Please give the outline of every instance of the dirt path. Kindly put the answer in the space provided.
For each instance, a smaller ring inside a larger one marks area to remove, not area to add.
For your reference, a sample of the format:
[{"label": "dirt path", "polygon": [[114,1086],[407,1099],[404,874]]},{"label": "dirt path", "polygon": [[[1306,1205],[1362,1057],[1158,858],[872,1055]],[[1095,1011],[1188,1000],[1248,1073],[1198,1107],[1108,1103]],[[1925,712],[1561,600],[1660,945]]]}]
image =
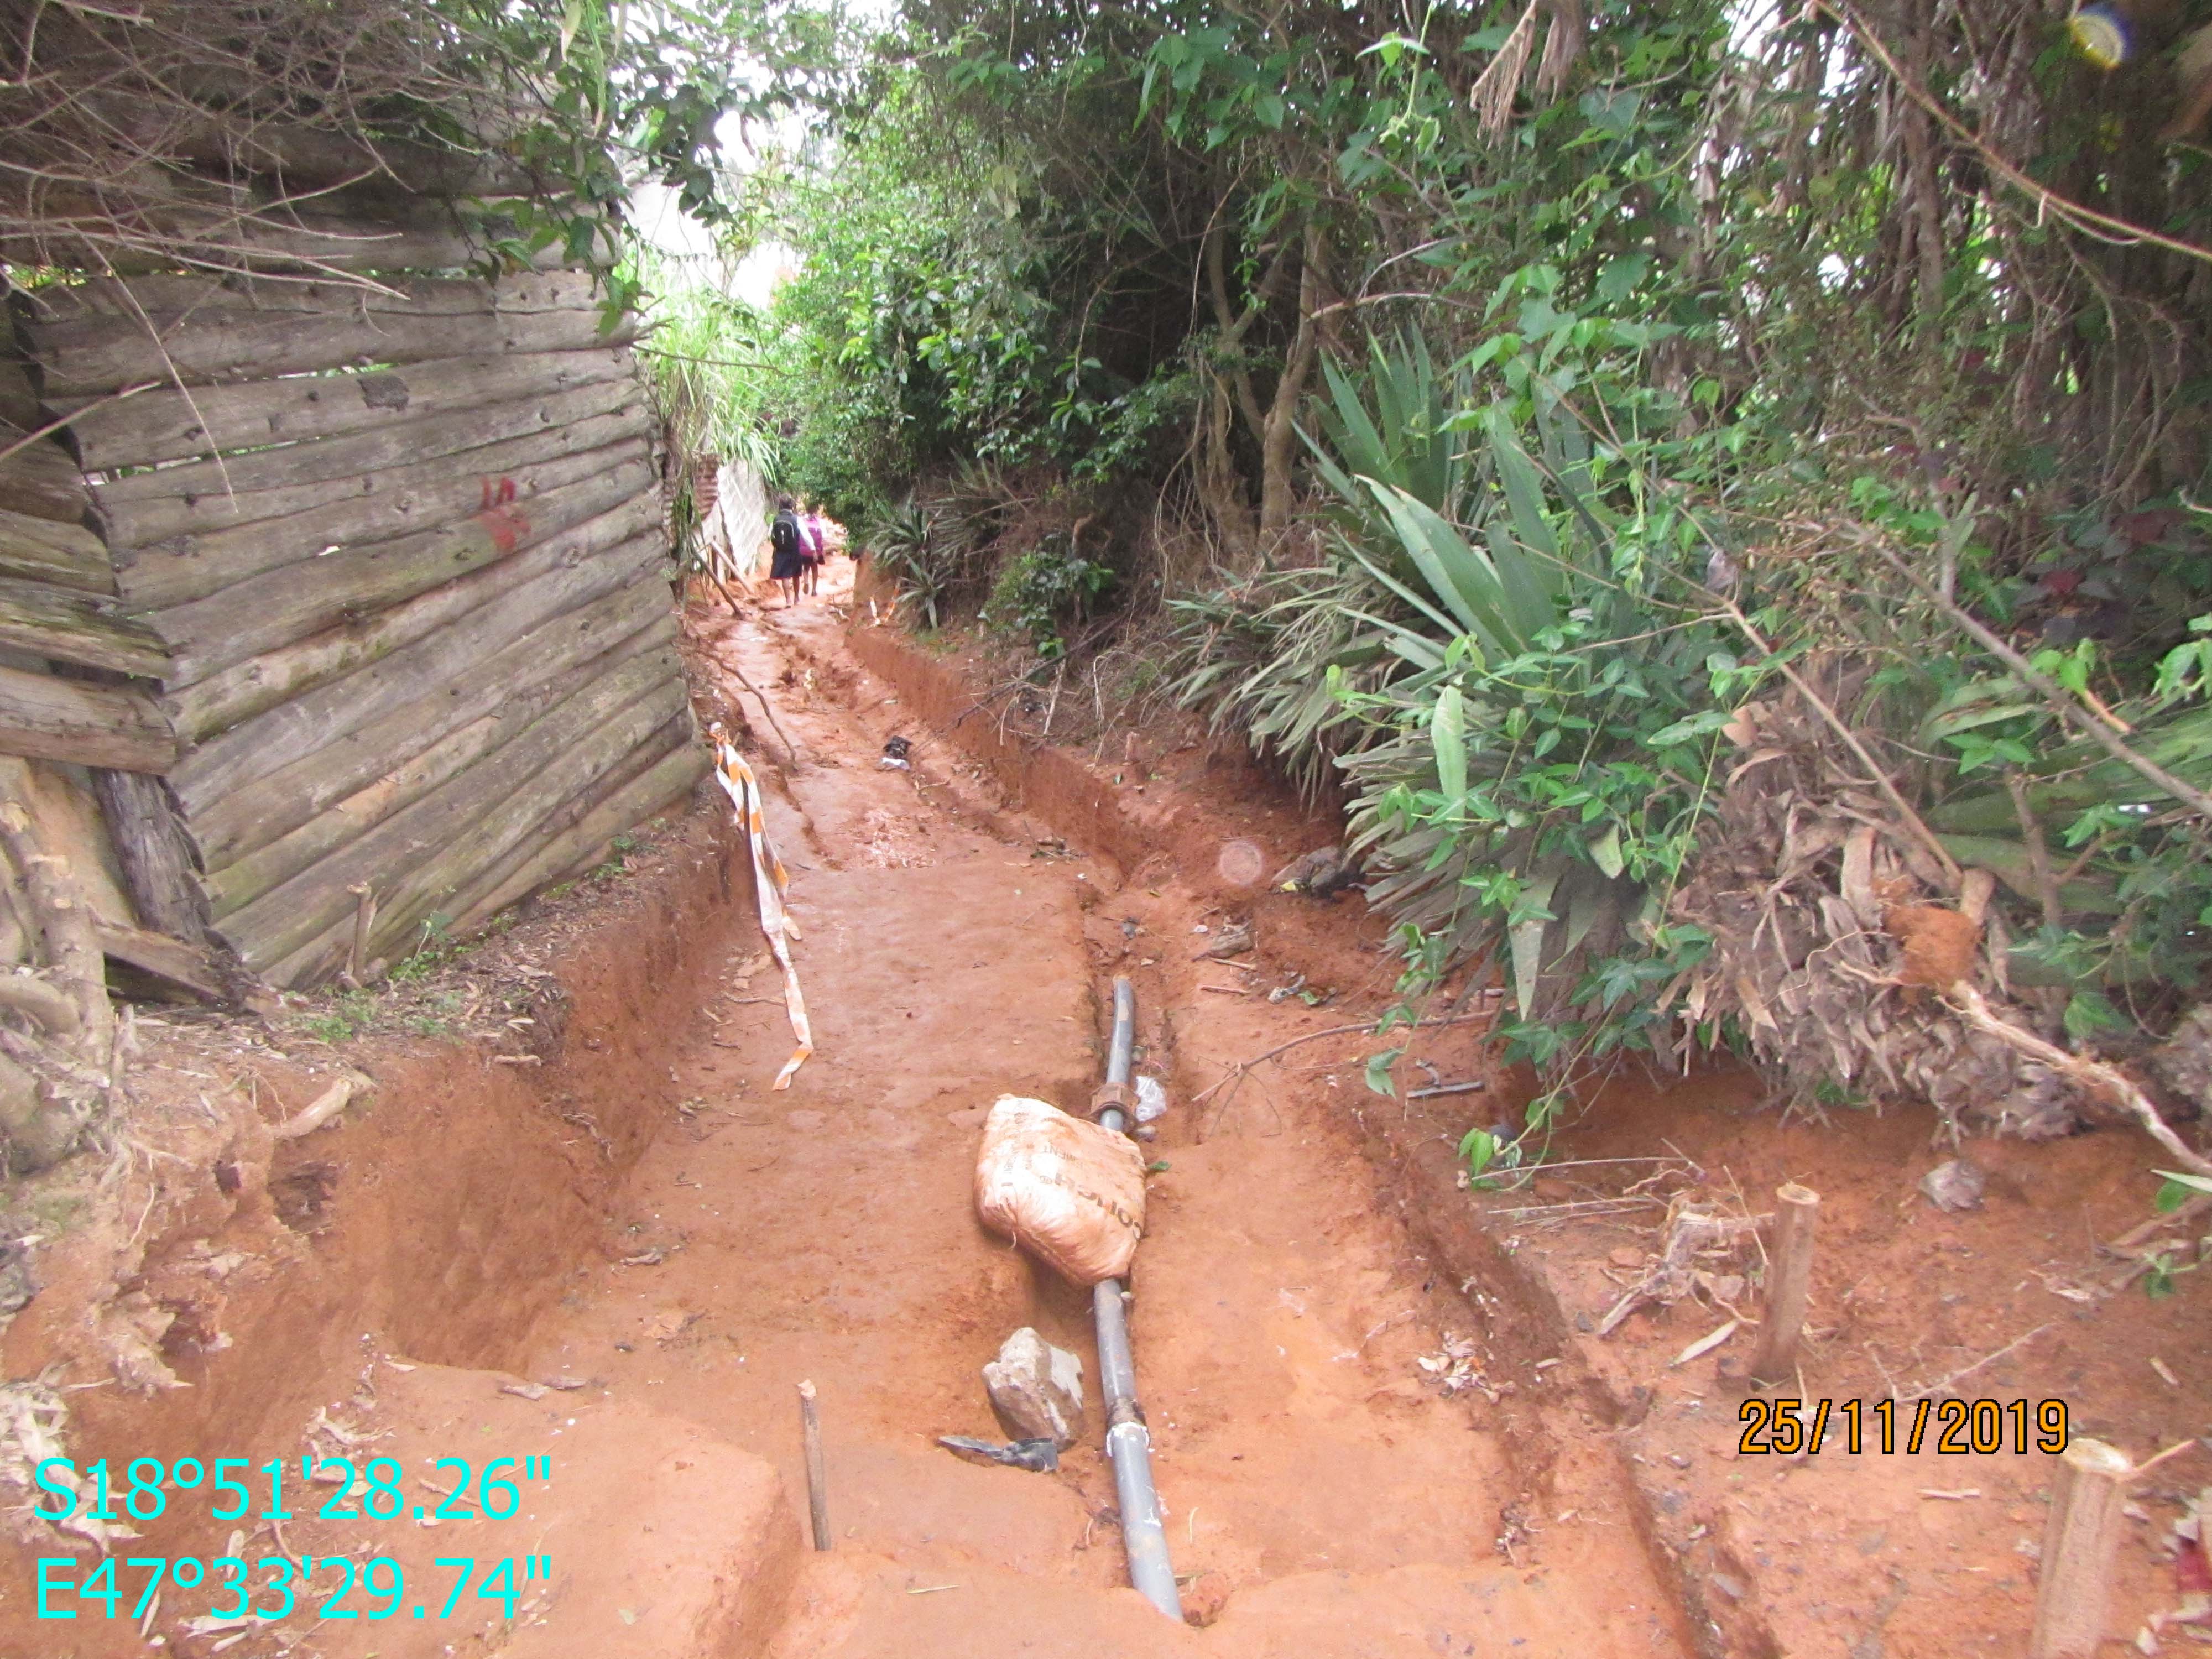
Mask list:
[{"label": "dirt path", "polygon": [[[556,1448],[563,1477],[527,1495],[521,1532],[466,1520],[408,1542],[418,1554],[540,1549],[580,1576],[526,1603],[520,1636],[486,1626],[482,1650],[394,1625],[320,1631],[329,1655],[461,1652],[805,1656],[1575,1654],[1601,1659],[1694,1651],[1591,1447],[1550,1448],[1542,1516],[1521,1503],[1528,1478],[1480,1394],[1444,1397],[1414,1363],[1472,1317],[1455,1286],[1436,1283],[1382,1201],[1341,1113],[1255,1094],[1200,1138],[1185,1100],[1223,1062],[1340,1016],[1194,993],[1200,899],[1170,872],[1139,886],[1006,813],[845,653],[837,615],[823,602],[726,625],[713,648],[769,694],[803,760],[771,793],[770,825],[793,871],[800,965],[818,1048],[787,1093],[766,1088],[791,1046],[775,981],[750,942],[733,956],[718,1002],[665,1011],[689,1035],[674,1079],[693,1106],[645,1155],[615,1203],[603,1249],[515,1357],[516,1375],[582,1386],[487,1399],[480,1374],[420,1368],[380,1382],[379,1425],[405,1453]],[[1132,1316],[1175,1565],[1206,1632],[1170,1626],[1126,1586],[1110,1470],[1101,1457],[1087,1300],[981,1231],[969,1193],[983,1111],[1002,1091],[1079,1102],[1098,1076],[1099,992],[1114,970],[1138,977],[1141,1069],[1164,1074],[1177,1106],[1163,1125]],[[996,1434],[978,1369],[1024,1323],[1084,1356],[1095,1420],[1057,1476],[969,1465],[936,1447],[939,1433]],[[808,1377],[822,1395],[836,1552],[802,1554],[795,1383]],[[901,730],[917,742],[915,772],[878,769],[881,744]]]}]

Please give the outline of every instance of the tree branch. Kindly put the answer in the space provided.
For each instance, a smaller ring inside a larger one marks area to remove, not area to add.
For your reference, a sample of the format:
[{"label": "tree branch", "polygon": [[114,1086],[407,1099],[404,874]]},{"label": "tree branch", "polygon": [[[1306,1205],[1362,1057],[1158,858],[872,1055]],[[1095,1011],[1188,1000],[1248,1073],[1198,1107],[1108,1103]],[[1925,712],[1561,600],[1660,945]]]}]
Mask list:
[{"label": "tree branch", "polygon": [[1877,538],[1861,538],[1870,549],[1959,627],[2007,665],[2016,677],[2040,695],[2055,714],[2159,788],[2209,820],[2212,820],[2212,795],[2185,782],[2122,742],[2119,736],[2054,681],[2034,668],[2028,659],[1958,604],[1938,592],[1893,550]]}]

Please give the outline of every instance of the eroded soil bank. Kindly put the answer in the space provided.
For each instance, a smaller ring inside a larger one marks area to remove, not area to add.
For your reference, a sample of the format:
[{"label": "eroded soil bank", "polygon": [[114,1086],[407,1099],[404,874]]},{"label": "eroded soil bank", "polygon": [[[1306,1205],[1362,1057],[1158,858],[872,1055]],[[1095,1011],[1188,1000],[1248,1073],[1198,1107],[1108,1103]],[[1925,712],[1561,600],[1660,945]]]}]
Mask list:
[{"label": "eroded soil bank", "polygon": [[[149,1031],[148,1100],[133,1142],[76,1201],[120,1223],[73,1231],[58,1206],[38,1295],[5,1334],[8,1373],[64,1387],[76,1457],[398,1458],[407,1472],[391,1518],[319,1515],[338,1489],[295,1484],[288,1516],[213,1522],[199,1492],[115,1553],[246,1556],[261,1607],[276,1577],[316,1564],[287,1618],[208,1623],[219,1592],[169,1589],[139,1622],[64,1596],[76,1621],[37,1620],[31,1557],[61,1553],[50,1529],[0,1577],[0,1653],[394,1656],[1269,1655],[1939,1655],[2023,1645],[2045,1460],[1739,1457],[1730,1346],[1669,1364],[1721,1321],[1753,1261],[1707,1260],[1694,1289],[1597,1331],[1686,1204],[1749,1215],[1779,1179],[1837,1171],[1804,1390],[1812,1396],[1925,1387],[2041,1322],[2059,1327],[1976,1369],[1954,1392],[2075,1395],[2078,1425],[2143,1451],[2202,1425],[2186,1303],[2077,1298],[2094,1242],[2133,1220],[2135,1149],[2114,1135],[2001,1153],[1984,1211],[1929,1219],[1911,1186],[1937,1154],[1912,1121],[1779,1127],[1736,1078],[1614,1097],[1565,1130],[1534,1189],[1462,1191],[1450,1146],[1524,1097],[1483,1055],[1480,1020],[1419,1035],[1399,1084],[1445,1092],[1384,1102],[1361,1075],[1397,966],[1383,931],[1356,906],[1259,891],[1224,849],[1249,841],[1269,869],[1326,836],[1240,761],[1179,731],[1066,752],[982,710],[974,674],[823,603],[736,618],[694,608],[695,668],[769,779],[817,1050],[785,1093],[768,1089],[792,1039],[753,920],[749,867],[711,810],[635,849],[404,1002],[401,1032],[341,1042],[169,1023]],[[1098,1423],[1055,1475],[972,1466],[938,1448],[938,1434],[997,1434],[977,1370],[1020,1324],[1091,1358],[1086,1301],[977,1228],[969,1190],[982,1113],[1003,1090],[1079,1103],[1098,1076],[1102,988],[1118,972],[1138,985],[1141,1069],[1167,1085],[1132,1320],[1171,1547],[1198,1629],[1170,1626],[1127,1588]],[[2194,1471],[2151,1492],[2124,1559],[2118,1626],[2171,1601],[2159,1540]],[[795,1384],[822,1397],[835,1552],[806,1549]],[[337,1127],[279,1145],[270,1132],[347,1065],[376,1085]],[[513,1512],[434,1459],[517,1459]],[[511,1568],[512,1603],[448,1593],[459,1558]],[[1232,922],[1255,929],[1254,951],[1206,957]],[[913,741],[911,770],[876,764],[891,735]],[[339,1602],[346,1577],[381,1557],[395,1565]],[[2169,1388],[2133,1350],[2176,1361]],[[124,1570],[124,1616],[146,1572]]]}]

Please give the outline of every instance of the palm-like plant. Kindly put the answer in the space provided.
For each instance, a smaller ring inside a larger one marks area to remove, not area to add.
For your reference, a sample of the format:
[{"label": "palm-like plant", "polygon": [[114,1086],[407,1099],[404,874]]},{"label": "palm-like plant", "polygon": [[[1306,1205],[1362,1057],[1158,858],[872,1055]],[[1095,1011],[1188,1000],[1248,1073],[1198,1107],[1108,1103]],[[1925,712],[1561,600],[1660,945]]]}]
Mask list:
[{"label": "palm-like plant", "polygon": [[1310,780],[1338,768],[1354,788],[1352,836],[1380,874],[1370,900],[1429,942],[1438,963],[1504,947],[1526,1018],[1593,997],[1613,1003],[1632,986],[1580,972],[1615,948],[1650,905],[1650,882],[1670,878],[1688,844],[1663,756],[1711,729],[1692,719],[1708,636],[1690,628],[1654,644],[1612,645],[1607,633],[1637,634],[1635,595],[1594,574],[1612,568],[1613,515],[1587,484],[1589,451],[1571,427],[1543,428],[1543,461],[1533,458],[1502,410],[1455,414],[1457,398],[1415,342],[1376,353],[1367,377],[1372,409],[1349,378],[1332,370],[1316,457],[1338,498],[1326,562],[1270,575],[1185,606],[1188,662],[1180,690]]}]

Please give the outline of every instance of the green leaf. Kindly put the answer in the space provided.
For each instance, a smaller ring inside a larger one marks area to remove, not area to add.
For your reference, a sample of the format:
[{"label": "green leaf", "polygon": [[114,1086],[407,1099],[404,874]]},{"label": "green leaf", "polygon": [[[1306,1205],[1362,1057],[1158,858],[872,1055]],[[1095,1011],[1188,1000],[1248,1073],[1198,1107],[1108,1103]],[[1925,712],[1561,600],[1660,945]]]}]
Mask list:
[{"label": "green leaf", "polygon": [[2119,1030],[2128,1025],[2129,1022],[2101,992],[2087,989],[2076,992],[2069,1001],[2062,1019],[2065,1030],[2078,1042],[2086,1042],[2100,1030]]},{"label": "green leaf", "polygon": [[1531,1015],[1540,975],[1541,946],[1546,923],[1540,920],[1516,925],[1509,933],[1515,973],[1516,1004],[1524,1018]]},{"label": "green leaf", "polygon": [[1555,561],[1559,556],[1558,542],[1543,513],[1543,487],[1540,474],[1508,423],[1502,408],[1492,408],[1487,421],[1492,455],[1522,545]]},{"label": "green leaf", "polygon": [[1602,304],[1613,305],[1626,298],[1648,274],[1652,261],[1648,254],[1638,252],[1613,258],[1601,271],[1595,284],[1595,297]]},{"label": "green leaf", "polygon": [[1660,749],[1692,741],[1726,726],[1734,716],[1723,711],[1707,710],[1670,724],[1644,738],[1645,744],[1653,749]]},{"label": "green leaf", "polygon": [[1537,913],[1532,917],[1511,926],[1509,934],[1515,978],[1516,1003],[1524,1018],[1532,1015],[1540,975],[1542,940],[1550,917],[1546,909],[1559,879],[1556,872],[1534,878],[1524,889],[1516,909]]},{"label": "green leaf", "polygon": [[1448,802],[1456,803],[1467,792],[1468,769],[1463,699],[1456,685],[1446,685],[1439,690],[1430,730],[1442,791]]},{"label": "green leaf", "polygon": [[560,59],[565,63],[574,42],[581,27],[588,0],[566,0],[559,26],[558,51]]},{"label": "green leaf", "polygon": [[1382,1051],[1369,1057],[1364,1066],[1364,1083],[1371,1091],[1386,1098],[1395,1098],[1394,1085],[1390,1075],[1391,1068],[1405,1052],[1404,1047],[1395,1047]]},{"label": "green leaf", "polygon": [[1621,850],[1619,826],[1615,824],[1608,827],[1604,834],[1589,846],[1592,862],[1609,878],[1620,878],[1625,869],[1625,862]]},{"label": "green leaf", "polygon": [[2189,1193],[2212,1194],[2212,1178],[2191,1173],[2154,1170],[2167,1183],[2160,1190],[2154,1206],[2161,1212],[2170,1212],[2179,1206]]},{"label": "green leaf", "polygon": [[1470,1176],[1480,1176],[1495,1158],[1498,1144],[1496,1137],[1486,1129],[1476,1128],[1469,1131],[1458,1145],[1458,1155],[1467,1162]]}]

